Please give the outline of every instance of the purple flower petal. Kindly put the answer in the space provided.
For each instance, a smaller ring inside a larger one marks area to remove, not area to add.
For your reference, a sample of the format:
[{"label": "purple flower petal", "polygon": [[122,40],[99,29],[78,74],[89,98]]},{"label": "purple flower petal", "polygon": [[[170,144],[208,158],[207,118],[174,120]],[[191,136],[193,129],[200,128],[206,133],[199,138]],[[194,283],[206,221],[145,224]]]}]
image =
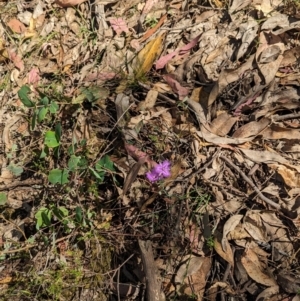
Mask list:
[{"label": "purple flower petal", "polygon": [[170,176],[171,174],[170,170],[171,168],[171,163],[167,160],[164,161],[160,163],[156,166],[155,166],[153,170],[157,173],[160,178],[166,178]]},{"label": "purple flower petal", "polygon": [[151,182],[155,182],[155,181],[159,180],[159,178],[157,174],[152,170],[152,171],[146,173],[146,175],[147,179]]},{"label": "purple flower petal", "polygon": [[150,171],[146,173],[146,178],[151,182],[155,182],[159,180],[161,180],[170,176],[171,174],[171,163],[167,160],[164,161],[158,164]]}]

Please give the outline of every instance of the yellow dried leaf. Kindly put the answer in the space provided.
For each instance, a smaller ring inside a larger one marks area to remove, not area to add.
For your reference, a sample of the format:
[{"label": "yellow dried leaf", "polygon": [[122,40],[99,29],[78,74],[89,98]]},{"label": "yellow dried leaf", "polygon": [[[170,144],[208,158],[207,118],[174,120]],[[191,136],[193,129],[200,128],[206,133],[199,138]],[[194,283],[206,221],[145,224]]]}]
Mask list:
[{"label": "yellow dried leaf", "polygon": [[4,40],[0,38],[0,62],[3,62],[9,59],[9,55],[7,49],[5,47],[5,42]]},{"label": "yellow dried leaf", "polygon": [[165,35],[166,34],[162,34],[149,42],[138,54],[135,68],[136,72],[136,76],[137,78],[149,72],[155,61],[161,53],[163,48],[163,42]]}]

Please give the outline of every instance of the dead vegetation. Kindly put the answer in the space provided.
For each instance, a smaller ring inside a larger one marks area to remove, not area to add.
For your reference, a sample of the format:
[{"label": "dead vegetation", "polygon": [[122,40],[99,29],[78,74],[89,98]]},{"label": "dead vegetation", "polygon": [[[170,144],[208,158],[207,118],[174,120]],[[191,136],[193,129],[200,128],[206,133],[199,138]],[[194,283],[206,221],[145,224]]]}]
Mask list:
[{"label": "dead vegetation", "polygon": [[300,2],[296,0],[220,1],[94,0],[0,1],[0,120],[1,125],[0,242],[1,300],[227,300],[298,300],[300,292],[299,254],[300,132],[299,116]]}]

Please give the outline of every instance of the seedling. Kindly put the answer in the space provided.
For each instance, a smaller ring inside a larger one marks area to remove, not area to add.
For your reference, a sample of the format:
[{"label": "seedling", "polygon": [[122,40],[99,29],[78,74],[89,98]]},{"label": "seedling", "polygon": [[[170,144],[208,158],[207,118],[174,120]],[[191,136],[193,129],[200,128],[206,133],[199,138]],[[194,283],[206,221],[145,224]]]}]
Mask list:
[{"label": "seedling", "polygon": [[18,92],[18,95],[21,101],[26,107],[31,108],[34,110],[33,116],[31,122],[31,126],[32,130],[34,130],[37,122],[41,123],[49,115],[54,114],[57,112],[59,108],[58,104],[54,101],[50,101],[50,99],[46,96],[42,96],[40,92],[41,100],[40,98],[37,102],[33,102],[30,98],[28,94],[32,91],[30,89],[27,85],[23,85]]}]

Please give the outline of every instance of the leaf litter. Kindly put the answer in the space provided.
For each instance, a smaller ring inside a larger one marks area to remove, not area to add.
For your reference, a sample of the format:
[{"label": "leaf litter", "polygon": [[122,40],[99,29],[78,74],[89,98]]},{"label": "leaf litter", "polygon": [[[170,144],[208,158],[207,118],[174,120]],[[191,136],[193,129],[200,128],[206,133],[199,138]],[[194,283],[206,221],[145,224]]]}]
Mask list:
[{"label": "leaf litter", "polygon": [[[93,2],[78,0],[36,1],[20,4],[13,2],[0,3],[1,18],[0,29],[0,82],[2,138],[0,186],[1,211],[0,216],[1,299],[12,300],[78,300],[225,300],[232,298],[247,300],[296,300],[299,293],[299,172],[299,52],[300,4],[296,1],[213,1],[203,2],[102,0]],[[25,279],[46,273],[48,277],[35,277],[29,287]]]}]

